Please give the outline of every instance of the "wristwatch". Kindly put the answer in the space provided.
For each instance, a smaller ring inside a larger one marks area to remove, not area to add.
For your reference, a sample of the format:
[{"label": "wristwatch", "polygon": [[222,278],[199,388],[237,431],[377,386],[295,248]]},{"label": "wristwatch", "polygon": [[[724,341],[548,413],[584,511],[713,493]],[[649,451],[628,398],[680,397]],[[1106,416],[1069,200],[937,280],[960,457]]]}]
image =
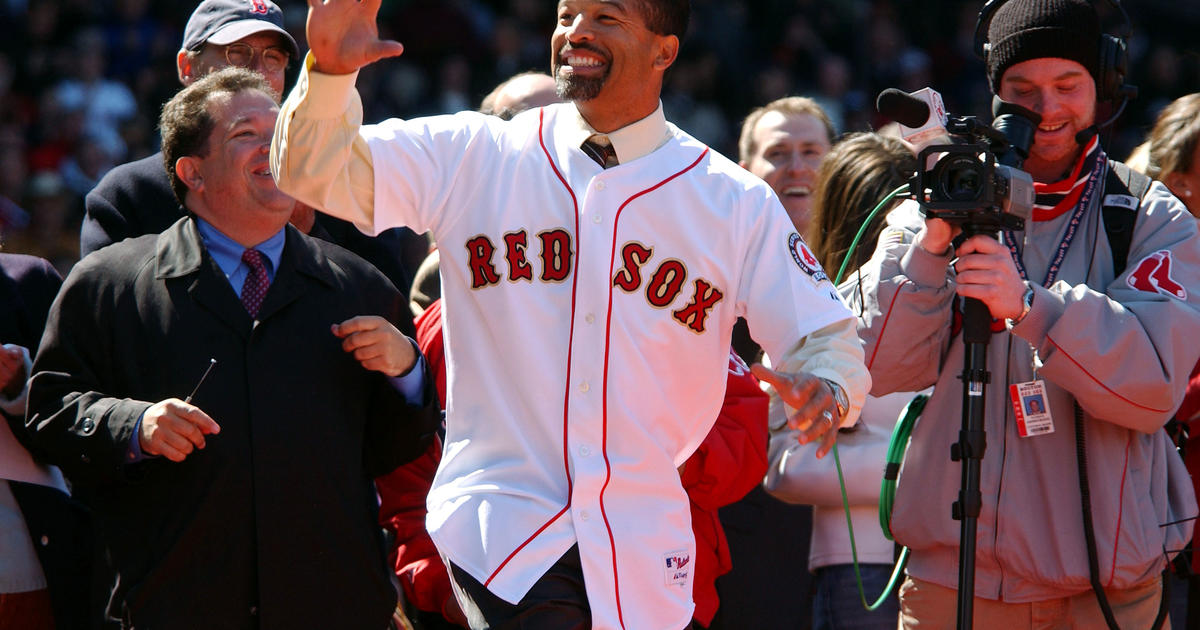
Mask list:
[{"label": "wristwatch", "polygon": [[1023,305],[1021,313],[1015,318],[1010,318],[1005,321],[1009,329],[1021,322],[1027,315],[1031,309],[1034,297],[1034,290],[1031,284],[1026,281],[1026,289],[1023,295]]},{"label": "wristwatch", "polygon": [[849,403],[847,395],[843,388],[837,383],[829,379],[821,378],[821,380],[827,384],[832,391],[837,413],[836,426],[840,425],[842,421],[846,416],[849,410]]}]

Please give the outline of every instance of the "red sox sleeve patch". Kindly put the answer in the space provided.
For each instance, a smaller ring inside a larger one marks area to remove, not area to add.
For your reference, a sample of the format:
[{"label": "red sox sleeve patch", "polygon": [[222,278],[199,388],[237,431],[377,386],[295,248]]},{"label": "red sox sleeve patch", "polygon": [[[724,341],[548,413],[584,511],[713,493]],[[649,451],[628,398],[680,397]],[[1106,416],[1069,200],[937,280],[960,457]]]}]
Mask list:
[{"label": "red sox sleeve patch", "polygon": [[822,268],[818,260],[798,233],[793,232],[788,237],[788,248],[794,261],[801,270],[812,279],[814,283],[818,283],[830,280]]},{"label": "red sox sleeve patch", "polygon": [[1170,250],[1160,250],[1142,259],[1128,276],[1126,281],[1129,286],[1140,291],[1151,293],[1160,293],[1181,300],[1187,300],[1187,290],[1173,278],[1172,272],[1173,258]]}]

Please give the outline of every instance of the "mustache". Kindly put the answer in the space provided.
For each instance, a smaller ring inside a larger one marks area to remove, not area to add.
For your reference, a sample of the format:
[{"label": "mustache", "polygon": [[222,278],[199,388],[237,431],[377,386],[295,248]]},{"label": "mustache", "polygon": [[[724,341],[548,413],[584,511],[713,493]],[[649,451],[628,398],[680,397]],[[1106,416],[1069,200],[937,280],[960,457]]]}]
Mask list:
[{"label": "mustache", "polygon": [[566,56],[570,53],[576,51],[590,51],[602,57],[607,61],[609,60],[608,55],[598,48],[588,42],[584,42],[578,45],[567,44],[560,48],[556,57],[557,64],[563,64]]}]

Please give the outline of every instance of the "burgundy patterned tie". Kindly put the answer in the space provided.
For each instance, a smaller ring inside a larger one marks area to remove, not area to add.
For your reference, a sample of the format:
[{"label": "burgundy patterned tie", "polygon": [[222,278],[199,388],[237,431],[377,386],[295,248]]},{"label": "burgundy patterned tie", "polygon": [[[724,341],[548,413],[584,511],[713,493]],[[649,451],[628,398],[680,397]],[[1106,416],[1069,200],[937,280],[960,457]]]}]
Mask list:
[{"label": "burgundy patterned tie", "polygon": [[594,134],[587,139],[581,146],[581,150],[605,169],[618,165],[618,161],[617,156],[609,138],[605,135],[601,134]]},{"label": "burgundy patterned tie", "polygon": [[249,268],[249,273],[243,285],[241,295],[241,302],[252,318],[257,318],[258,313],[261,306],[269,285],[269,280],[263,254],[255,249],[246,249],[242,256],[242,260]]}]

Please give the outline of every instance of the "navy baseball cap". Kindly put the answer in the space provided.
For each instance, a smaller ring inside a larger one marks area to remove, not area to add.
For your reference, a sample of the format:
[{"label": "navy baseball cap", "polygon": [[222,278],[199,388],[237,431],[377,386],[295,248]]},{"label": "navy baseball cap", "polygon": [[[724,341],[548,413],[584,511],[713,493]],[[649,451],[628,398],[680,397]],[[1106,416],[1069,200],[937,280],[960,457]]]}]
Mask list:
[{"label": "navy baseball cap", "polygon": [[253,34],[266,31],[278,32],[284,39],[293,58],[300,56],[298,47],[294,39],[283,27],[282,10],[271,0],[204,0],[192,13],[185,27],[182,50],[199,50],[207,42],[219,45],[227,45]]}]

